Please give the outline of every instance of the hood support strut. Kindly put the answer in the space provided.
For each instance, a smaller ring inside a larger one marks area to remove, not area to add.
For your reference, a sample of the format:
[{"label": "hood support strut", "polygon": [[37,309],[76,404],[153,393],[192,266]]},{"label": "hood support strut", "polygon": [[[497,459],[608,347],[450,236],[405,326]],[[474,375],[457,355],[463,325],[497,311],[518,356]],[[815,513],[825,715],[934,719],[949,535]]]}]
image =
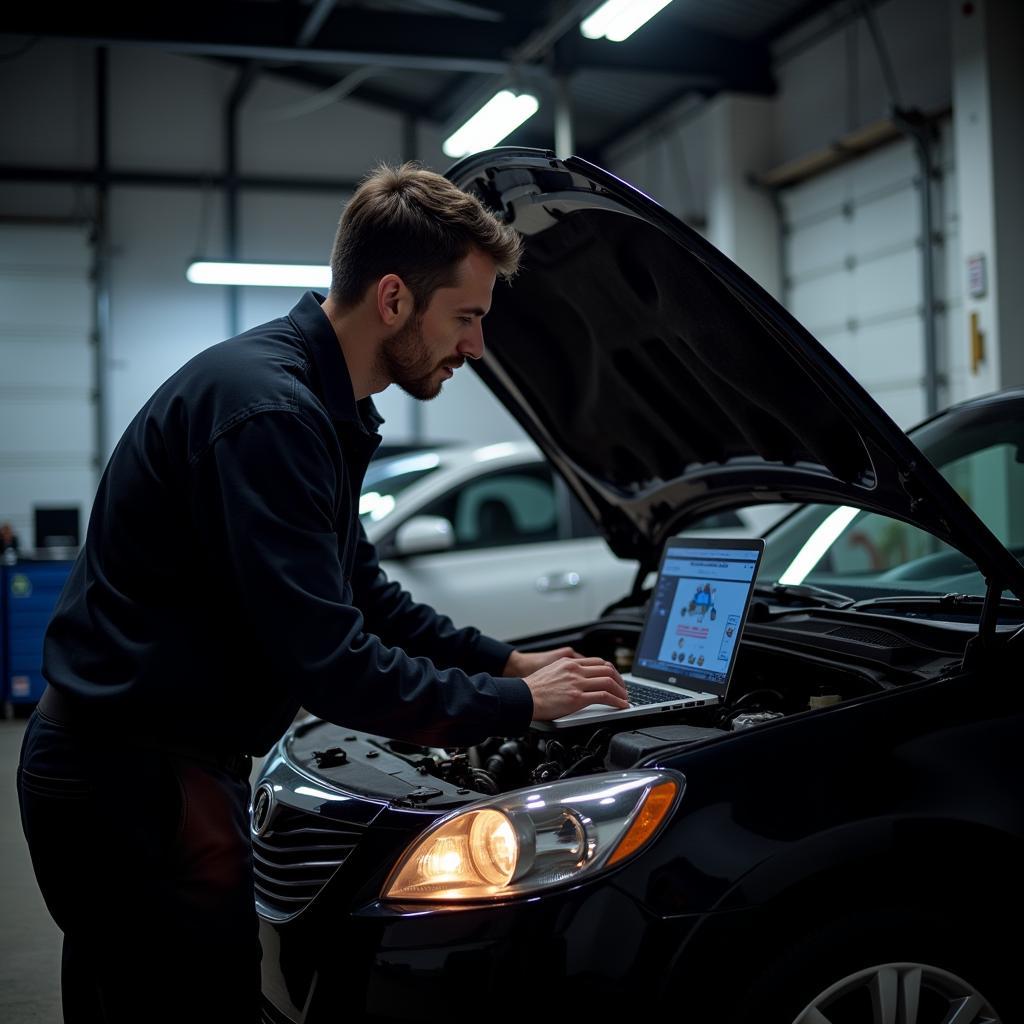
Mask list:
[{"label": "hood support strut", "polygon": [[1001,598],[1004,585],[1003,580],[993,577],[986,580],[987,587],[980,618],[978,634],[970,639],[965,648],[962,666],[964,671],[978,667],[997,646],[997,638],[996,629]]}]

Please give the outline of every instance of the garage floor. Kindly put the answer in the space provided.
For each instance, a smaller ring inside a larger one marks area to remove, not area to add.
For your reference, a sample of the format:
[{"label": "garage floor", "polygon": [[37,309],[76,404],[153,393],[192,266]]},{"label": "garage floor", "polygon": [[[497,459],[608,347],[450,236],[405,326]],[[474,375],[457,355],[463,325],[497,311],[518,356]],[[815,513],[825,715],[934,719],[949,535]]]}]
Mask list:
[{"label": "garage floor", "polygon": [[[60,967],[61,933],[50,917],[36,884],[26,843],[21,828],[16,783],[16,773],[23,734],[27,723],[24,719],[6,720],[0,719],[0,820],[5,824],[0,831],[0,1020],[7,1024],[57,1024],[62,1021],[60,1005]],[[262,761],[255,759],[252,779],[258,774]]]},{"label": "garage floor", "polygon": [[61,1022],[59,975],[60,967],[61,933],[50,917],[35,882],[27,847],[21,828],[16,782],[16,772],[26,720],[0,720],[0,820],[5,824],[0,831],[0,990],[0,1019],[13,1024]]}]

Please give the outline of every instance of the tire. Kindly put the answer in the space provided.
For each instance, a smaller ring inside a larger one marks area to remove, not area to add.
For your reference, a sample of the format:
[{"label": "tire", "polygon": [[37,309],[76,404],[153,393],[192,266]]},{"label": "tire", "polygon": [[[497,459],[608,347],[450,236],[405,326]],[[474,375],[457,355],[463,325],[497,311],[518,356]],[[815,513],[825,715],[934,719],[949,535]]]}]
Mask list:
[{"label": "tire", "polygon": [[855,914],[809,933],[778,953],[745,991],[729,1020],[739,1024],[875,1024],[941,1024],[952,1017],[953,1008],[966,999],[961,1019],[970,1024],[1011,1024],[1024,1018],[1009,968],[985,952],[986,941],[994,936],[986,929],[958,929],[929,912],[869,911]]}]

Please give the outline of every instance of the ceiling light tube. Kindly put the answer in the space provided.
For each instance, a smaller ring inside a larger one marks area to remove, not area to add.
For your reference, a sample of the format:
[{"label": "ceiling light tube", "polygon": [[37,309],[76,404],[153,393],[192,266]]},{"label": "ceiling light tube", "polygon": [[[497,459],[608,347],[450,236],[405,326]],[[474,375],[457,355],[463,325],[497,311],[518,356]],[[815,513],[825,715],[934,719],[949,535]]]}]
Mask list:
[{"label": "ceiling light tube", "polygon": [[856,517],[860,509],[848,506],[841,506],[830,513],[805,542],[791,563],[779,578],[778,583],[786,585],[797,585],[802,583],[806,577],[817,565],[826,552]]},{"label": "ceiling light tube", "polygon": [[501,141],[533,115],[540,107],[536,97],[527,93],[516,94],[509,90],[501,90],[447,139],[443,144],[443,153],[452,158],[458,158],[488,149]]},{"label": "ceiling light tube", "polygon": [[328,266],[289,264],[277,264],[231,261],[216,262],[212,261],[195,261],[186,269],[186,277],[190,282],[200,284],[244,286],[257,286],[330,289],[332,269]]},{"label": "ceiling light tube", "polygon": [[671,0],[608,0],[592,14],[580,23],[581,34],[591,39],[605,38],[615,42],[624,41],[671,2]]}]

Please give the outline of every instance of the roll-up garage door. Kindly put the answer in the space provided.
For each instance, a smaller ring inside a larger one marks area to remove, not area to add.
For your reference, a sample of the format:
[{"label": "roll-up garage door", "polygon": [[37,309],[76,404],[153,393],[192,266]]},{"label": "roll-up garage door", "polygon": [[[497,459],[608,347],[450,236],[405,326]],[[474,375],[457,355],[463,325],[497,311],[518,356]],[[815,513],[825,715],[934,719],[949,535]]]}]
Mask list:
[{"label": "roll-up garage door", "polygon": [[24,550],[34,547],[33,508],[79,508],[81,529],[84,533],[96,485],[96,414],[93,348],[91,343],[93,296],[91,280],[92,250],[87,226],[0,224],[0,522],[10,521]]},{"label": "roll-up garage door", "polygon": [[[924,302],[921,250],[923,242],[920,167],[911,141],[902,139],[781,192],[784,226],[785,300],[792,312],[854,375],[901,426],[909,427],[926,415]],[[941,174],[933,187],[933,227],[939,408],[957,396],[956,378],[966,371],[957,357],[964,349],[950,338],[949,326],[961,320],[952,313],[960,304],[958,262],[956,199],[950,125],[944,122],[933,158]]]}]

